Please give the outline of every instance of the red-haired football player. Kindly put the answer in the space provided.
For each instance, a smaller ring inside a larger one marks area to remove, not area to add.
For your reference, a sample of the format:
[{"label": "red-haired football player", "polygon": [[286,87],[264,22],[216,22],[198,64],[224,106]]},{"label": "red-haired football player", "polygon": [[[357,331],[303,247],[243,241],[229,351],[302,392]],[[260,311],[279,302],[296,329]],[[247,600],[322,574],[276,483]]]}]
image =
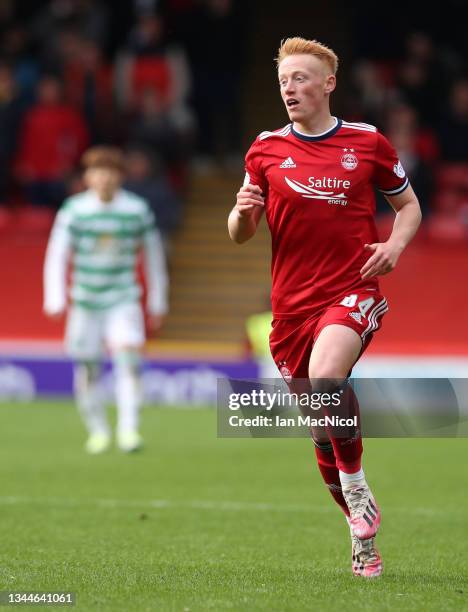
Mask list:
[{"label": "red-haired football player", "polygon": [[[234,242],[242,243],[252,238],[264,212],[272,237],[272,300],[273,320],[270,341],[272,355],[284,379],[293,387],[294,380],[306,379],[312,386],[322,380],[330,382],[345,380],[377,330],[388,307],[385,297],[381,294],[377,277],[393,270],[401,254],[415,234],[421,220],[419,203],[393,147],[373,125],[345,121],[330,114],[330,96],[335,89],[338,58],[332,50],[318,42],[296,37],[285,40],[278,51],[277,62],[280,92],[291,122],[280,130],[261,132],[246,154],[246,177],[228,221],[229,233]],[[380,576],[383,563],[373,541],[380,522],[380,511],[367,483],[361,464],[362,440],[358,425],[343,436],[330,427],[312,430],[319,469],[334,498],[346,514],[352,537],[354,574],[367,577]],[[379,241],[374,219],[375,207],[374,186],[383,193],[396,214],[392,233],[385,242]],[[358,411],[357,401],[353,398],[354,410]]]}]

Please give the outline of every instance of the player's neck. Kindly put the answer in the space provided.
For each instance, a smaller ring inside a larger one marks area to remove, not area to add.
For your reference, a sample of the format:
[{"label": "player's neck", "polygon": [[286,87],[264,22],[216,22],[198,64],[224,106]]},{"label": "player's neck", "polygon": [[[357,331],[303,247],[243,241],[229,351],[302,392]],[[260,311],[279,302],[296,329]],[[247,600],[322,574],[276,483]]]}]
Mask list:
[{"label": "player's neck", "polygon": [[115,198],[116,194],[116,192],[99,192],[95,190],[95,192],[94,190],[95,195],[101,204],[107,205],[111,203]]},{"label": "player's neck", "polygon": [[320,115],[317,115],[303,122],[293,122],[294,130],[302,134],[311,136],[323,134],[332,128],[336,125],[336,118],[332,116],[327,109],[327,112]]}]

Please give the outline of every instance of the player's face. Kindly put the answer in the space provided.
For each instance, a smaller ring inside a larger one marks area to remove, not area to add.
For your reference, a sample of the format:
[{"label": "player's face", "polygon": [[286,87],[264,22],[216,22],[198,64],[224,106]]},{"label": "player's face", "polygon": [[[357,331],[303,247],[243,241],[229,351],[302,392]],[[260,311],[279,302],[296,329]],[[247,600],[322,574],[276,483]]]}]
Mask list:
[{"label": "player's face", "polygon": [[98,168],[91,168],[86,171],[84,177],[86,185],[90,188],[96,191],[101,200],[108,201],[112,199],[122,183],[122,175],[117,169],[100,167]]},{"label": "player's face", "polygon": [[328,96],[335,87],[336,81],[325,62],[314,56],[306,54],[299,54],[285,57],[278,67],[278,73],[281,95],[291,122],[304,123],[325,108],[328,108]]}]

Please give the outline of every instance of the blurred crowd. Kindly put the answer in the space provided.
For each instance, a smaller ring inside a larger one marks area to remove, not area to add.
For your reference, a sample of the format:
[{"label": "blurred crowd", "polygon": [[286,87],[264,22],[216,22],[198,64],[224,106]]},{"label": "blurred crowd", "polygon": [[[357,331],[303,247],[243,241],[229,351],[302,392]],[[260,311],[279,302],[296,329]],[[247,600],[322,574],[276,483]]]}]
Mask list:
[{"label": "blurred crowd", "polygon": [[[116,3],[99,0],[56,0],[16,3],[12,0],[0,0],[0,205],[58,208],[66,196],[82,189],[78,160],[89,145],[105,142],[124,147],[128,162],[127,187],[148,199],[155,210],[162,232],[169,236],[180,224],[183,198],[187,190],[190,164],[194,159],[202,168],[219,161],[228,166],[239,162],[239,97],[241,66],[240,58],[242,21],[232,0],[170,0],[163,2],[152,0],[120,0]],[[227,44],[233,54],[226,57],[212,52]]]},{"label": "blurred crowd", "polygon": [[[436,214],[439,227],[446,220],[452,219],[454,233],[468,232],[468,66],[465,58],[452,47],[442,44],[437,44],[429,34],[419,31],[413,31],[406,35],[401,54],[390,49],[390,57],[366,54],[355,61],[350,75],[351,83],[346,101],[347,115],[352,119],[367,122],[378,126],[394,144],[419,198],[426,218]],[[379,210],[389,209],[383,200],[379,202]]]},{"label": "blurred crowd", "polygon": [[[189,187],[190,167],[201,171],[220,166],[238,171],[242,168],[241,94],[245,69],[246,39],[245,2],[233,0],[118,0],[0,0],[0,212],[11,206],[56,209],[67,195],[82,189],[78,163],[82,153],[89,145],[103,142],[123,146],[128,158],[127,186],[148,199],[155,210],[163,233],[168,239],[181,222],[182,203]],[[343,108],[346,119],[375,123],[394,143],[426,213],[433,212],[468,228],[468,75],[465,55],[454,45],[442,44],[423,31],[412,31],[395,46],[398,15],[394,15],[393,25],[382,32],[380,18],[369,22],[361,12],[357,21],[351,25],[359,48],[350,64],[342,69],[350,80]],[[379,208],[389,210],[386,204],[379,201]]]}]

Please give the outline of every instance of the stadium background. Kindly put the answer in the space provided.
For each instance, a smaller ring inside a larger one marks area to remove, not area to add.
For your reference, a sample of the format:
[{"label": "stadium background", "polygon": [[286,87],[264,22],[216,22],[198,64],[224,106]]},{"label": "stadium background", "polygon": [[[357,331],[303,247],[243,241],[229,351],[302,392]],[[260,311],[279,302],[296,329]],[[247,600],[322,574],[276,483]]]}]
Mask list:
[{"label": "stadium background", "polygon": [[[339,52],[341,63],[333,113],[377,124],[395,143],[425,208],[424,225],[393,274],[382,281],[392,309],[361,366],[366,373],[385,375],[465,375],[468,360],[467,301],[468,104],[466,15],[463,1],[447,0],[437,10],[411,2],[385,4],[385,16],[370,2],[270,2],[111,0],[0,0],[0,397],[0,510],[1,516],[0,591],[75,591],[78,609],[112,612],[225,610],[295,612],[302,610],[467,610],[466,439],[366,439],[365,473],[383,509],[383,525],[378,537],[386,568],[381,580],[364,583],[351,575],[348,528],[320,478],[309,439],[218,439],[213,407],[218,375],[255,376],[257,366],[246,349],[245,318],[265,309],[269,285],[269,241],[265,225],[252,243],[239,248],[227,239],[226,218],[243,175],[242,156],[257,133],[287,123],[277,89],[273,59],[281,37],[298,34],[323,40]],[[42,314],[42,269],[45,245],[58,201],[65,191],[80,189],[76,160],[87,142],[111,142],[128,148],[132,187],[148,194],[164,229],[171,269],[171,312],[162,336],[150,343],[144,383],[149,405],[141,417],[145,451],[130,456],[113,449],[97,457],[83,453],[84,431],[71,399],[49,401],[51,393],[66,395],[71,391],[71,369],[61,350],[62,325],[49,322]],[[43,105],[34,107],[41,75],[51,75],[42,88]],[[68,106],[49,103],[57,98],[57,76]],[[391,216],[379,214],[382,235],[389,231]]]},{"label": "stadium background", "polygon": [[[463,376],[468,362],[468,329],[463,314],[468,298],[468,152],[468,115],[467,42],[460,20],[452,19],[463,4],[449,0],[442,15],[394,3],[383,21],[368,2],[299,4],[285,14],[280,4],[218,0],[119,1],[63,0],[13,3],[7,0],[0,2],[0,158],[0,232],[2,301],[0,323],[0,395],[9,398],[71,391],[71,367],[61,358],[63,326],[42,315],[42,266],[49,229],[62,196],[80,189],[78,158],[89,143],[110,142],[127,148],[131,170],[127,186],[150,198],[165,235],[171,275],[171,311],[161,336],[148,344],[148,358],[160,377],[152,376],[152,399],[205,402],[212,399],[218,374],[254,375],[256,366],[246,347],[246,317],[266,309],[269,286],[269,238],[265,223],[252,243],[239,248],[227,238],[226,219],[243,176],[242,156],[258,132],[283,126],[287,120],[278,94],[273,60],[280,38],[297,33],[324,41],[342,58],[331,111],[348,119],[374,123],[394,142],[424,208],[424,223],[417,237],[401,259],[395,273],[381,280],[392,310],[357,371],[366,375]],[[384,202],[378,202],[378,223],[382,238],[389,234],[393,218]]]}]

